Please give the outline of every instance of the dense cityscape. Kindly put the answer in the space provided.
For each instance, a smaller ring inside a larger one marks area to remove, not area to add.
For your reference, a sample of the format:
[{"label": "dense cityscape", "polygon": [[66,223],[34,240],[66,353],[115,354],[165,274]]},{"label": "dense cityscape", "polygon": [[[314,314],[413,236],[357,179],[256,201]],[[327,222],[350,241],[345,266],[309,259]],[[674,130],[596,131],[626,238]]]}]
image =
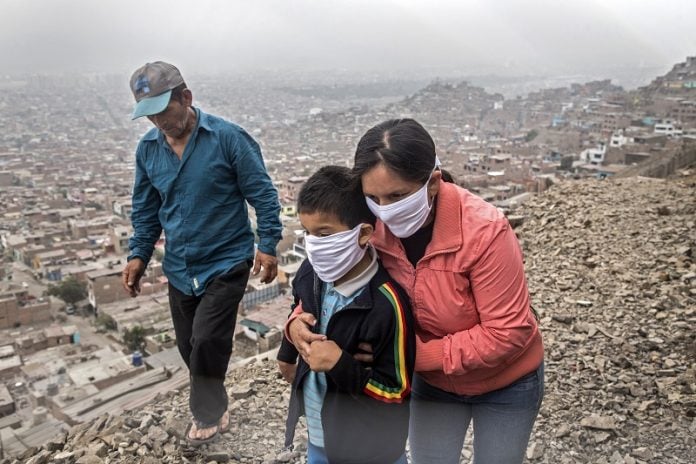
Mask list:
[{"label": "dense cityscape", "polygon": [[[188,383],[188,373],[177,352],[167,296],[167,281],[160,268],[166,237],[160,239],[137,298],[131,299],[120,284],[128,250],[135,145],[148,126],[148,121],[129,121],[132,98],[122,76],[100,75],[0,76],[0,292],[0,458],[18,455],[108,411],[131,410]],[[250,279],[238,318],[232,364],[278,347],[289,309],[291,281],[305,256],[302,229],[295,211],[297,194],[307,177],[324,164],[350,165],[359,135],[379,121],[395,117],[414,117],[434,136],[439,158],[458,183],[504,211],[513,225],[525,218],[516,215],[516,208],[555,185],[589,178],[606,179],[646,170],[671,172],[696,161],[696,57],[689,57],[638,89],[625,90],[608,79],[574,83],[540,78],[513,86],[508,82],[477,82],[445,79],[430,81],[341,77],[321,83],[308,76],[289,82],[282,79],[259,80],[251,77],[194,76],[188,83],[194,95],[194,105],[240,124],[259,142],[282,205],[283,238],[278,248],[279,276],[272,284]]]}]

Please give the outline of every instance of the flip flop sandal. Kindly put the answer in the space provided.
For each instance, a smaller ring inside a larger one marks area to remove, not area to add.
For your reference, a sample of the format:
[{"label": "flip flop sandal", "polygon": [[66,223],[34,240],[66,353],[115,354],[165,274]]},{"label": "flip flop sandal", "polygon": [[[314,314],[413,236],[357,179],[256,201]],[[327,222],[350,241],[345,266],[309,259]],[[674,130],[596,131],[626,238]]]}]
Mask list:
[{"label": "flip flop sandal", "polygon": [[228,411],[223,414],[223,417],[226,413],[228,418],[227,423],[228,424],[224,427],[223,428],[220,424],[222,423],[222,417],[218,425],[218,430],[220,434],[223,434],[229,431],[231,427],[231,417]]},{"label": "flip flop sandal", "polygon": [[[204,444],[212,442],[218,435],[220,430],[219,425],[214,426],[218,429],[210,436],[204,439],[191,438],[190,435],[191,430],[194,424],[192,421],[187,427],[185,434],[185,438],[189,445],[193,447],[198,447]],[[196,424],[197,428],[199,429],[206,428],[210,428]]]}]

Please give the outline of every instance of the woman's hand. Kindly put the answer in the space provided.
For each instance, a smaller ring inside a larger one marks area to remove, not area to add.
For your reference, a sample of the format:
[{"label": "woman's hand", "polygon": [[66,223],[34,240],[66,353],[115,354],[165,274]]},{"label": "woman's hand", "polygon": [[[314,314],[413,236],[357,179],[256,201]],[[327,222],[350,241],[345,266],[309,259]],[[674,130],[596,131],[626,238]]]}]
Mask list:
[{"label": "woman's hand", "polygon": [[353,358],[358,361],[365,363],[371,363],[374,361],[373,348],[371,344],[362,342],[358,345],[358,349],[362,352],[359,352],[353,355]]},{"label": "woman's hand", "polygon": [[310,328],[316,324],[316,320],[312,314],[308,313],[300,313],[290,324],[288,328],[288,333],[290,340],[295,346],[299,353],[306,362],[309,355],[311,343],[315,341],[323,341],[327,339],[325,335],[313,333]]},{"label": "woman's hand", "polygon": [[307,362],[311,370],[317,372],[326,372],[331,370],[339,360],[342,354],[342,349],[333,341],[327,340],[325,341],[317,341],[311,344],[311,347]]}]

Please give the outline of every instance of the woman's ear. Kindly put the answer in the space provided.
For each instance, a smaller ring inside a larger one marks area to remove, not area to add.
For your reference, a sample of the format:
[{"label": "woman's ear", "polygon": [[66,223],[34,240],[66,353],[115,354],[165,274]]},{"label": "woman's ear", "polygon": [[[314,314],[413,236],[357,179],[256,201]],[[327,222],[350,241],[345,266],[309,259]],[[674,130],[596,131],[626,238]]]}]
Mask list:
[{"label": "woman's ear", "polygon": [[361,226],[358,241],[361,248],[366,246],[374,231],[374,227],[370,224],[364,223]]},{"label": "woman's ear", "polygon": [[435,197],[439,191],[440,183],[441,178],[442,180],[442,172],[438,169],[432,173],[431,177],[429,181],[428,190],[429,198],[431,199]]}]

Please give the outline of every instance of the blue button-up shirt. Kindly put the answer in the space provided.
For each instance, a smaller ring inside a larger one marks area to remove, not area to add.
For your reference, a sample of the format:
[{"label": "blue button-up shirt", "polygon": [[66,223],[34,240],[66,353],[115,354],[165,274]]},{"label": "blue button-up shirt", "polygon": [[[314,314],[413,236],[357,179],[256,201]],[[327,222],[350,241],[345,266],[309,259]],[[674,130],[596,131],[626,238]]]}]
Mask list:
[{"label": "blue button-up shirt", "polygon": [[149,263],[156,242],[164,228],[166,240],[163,269],[171,284],[184,293],[198,295],[202,294],[208,281],[246,260],[254,259],[254,240],[245,200],[255,208],[257,220],[258,248],[264,253],[275,255],[276,246],[281,237],[282,227],[279,217],[280,206],[277,193],[266,170],[258,144],[239,126],[196,109],[197,123],[188,141],[180,160],[169,146],[163,134],[155,127],[141,139],[136,151],[136,165],[131,216],[134,232],[129,242],[130,258],[138,257]]}]

